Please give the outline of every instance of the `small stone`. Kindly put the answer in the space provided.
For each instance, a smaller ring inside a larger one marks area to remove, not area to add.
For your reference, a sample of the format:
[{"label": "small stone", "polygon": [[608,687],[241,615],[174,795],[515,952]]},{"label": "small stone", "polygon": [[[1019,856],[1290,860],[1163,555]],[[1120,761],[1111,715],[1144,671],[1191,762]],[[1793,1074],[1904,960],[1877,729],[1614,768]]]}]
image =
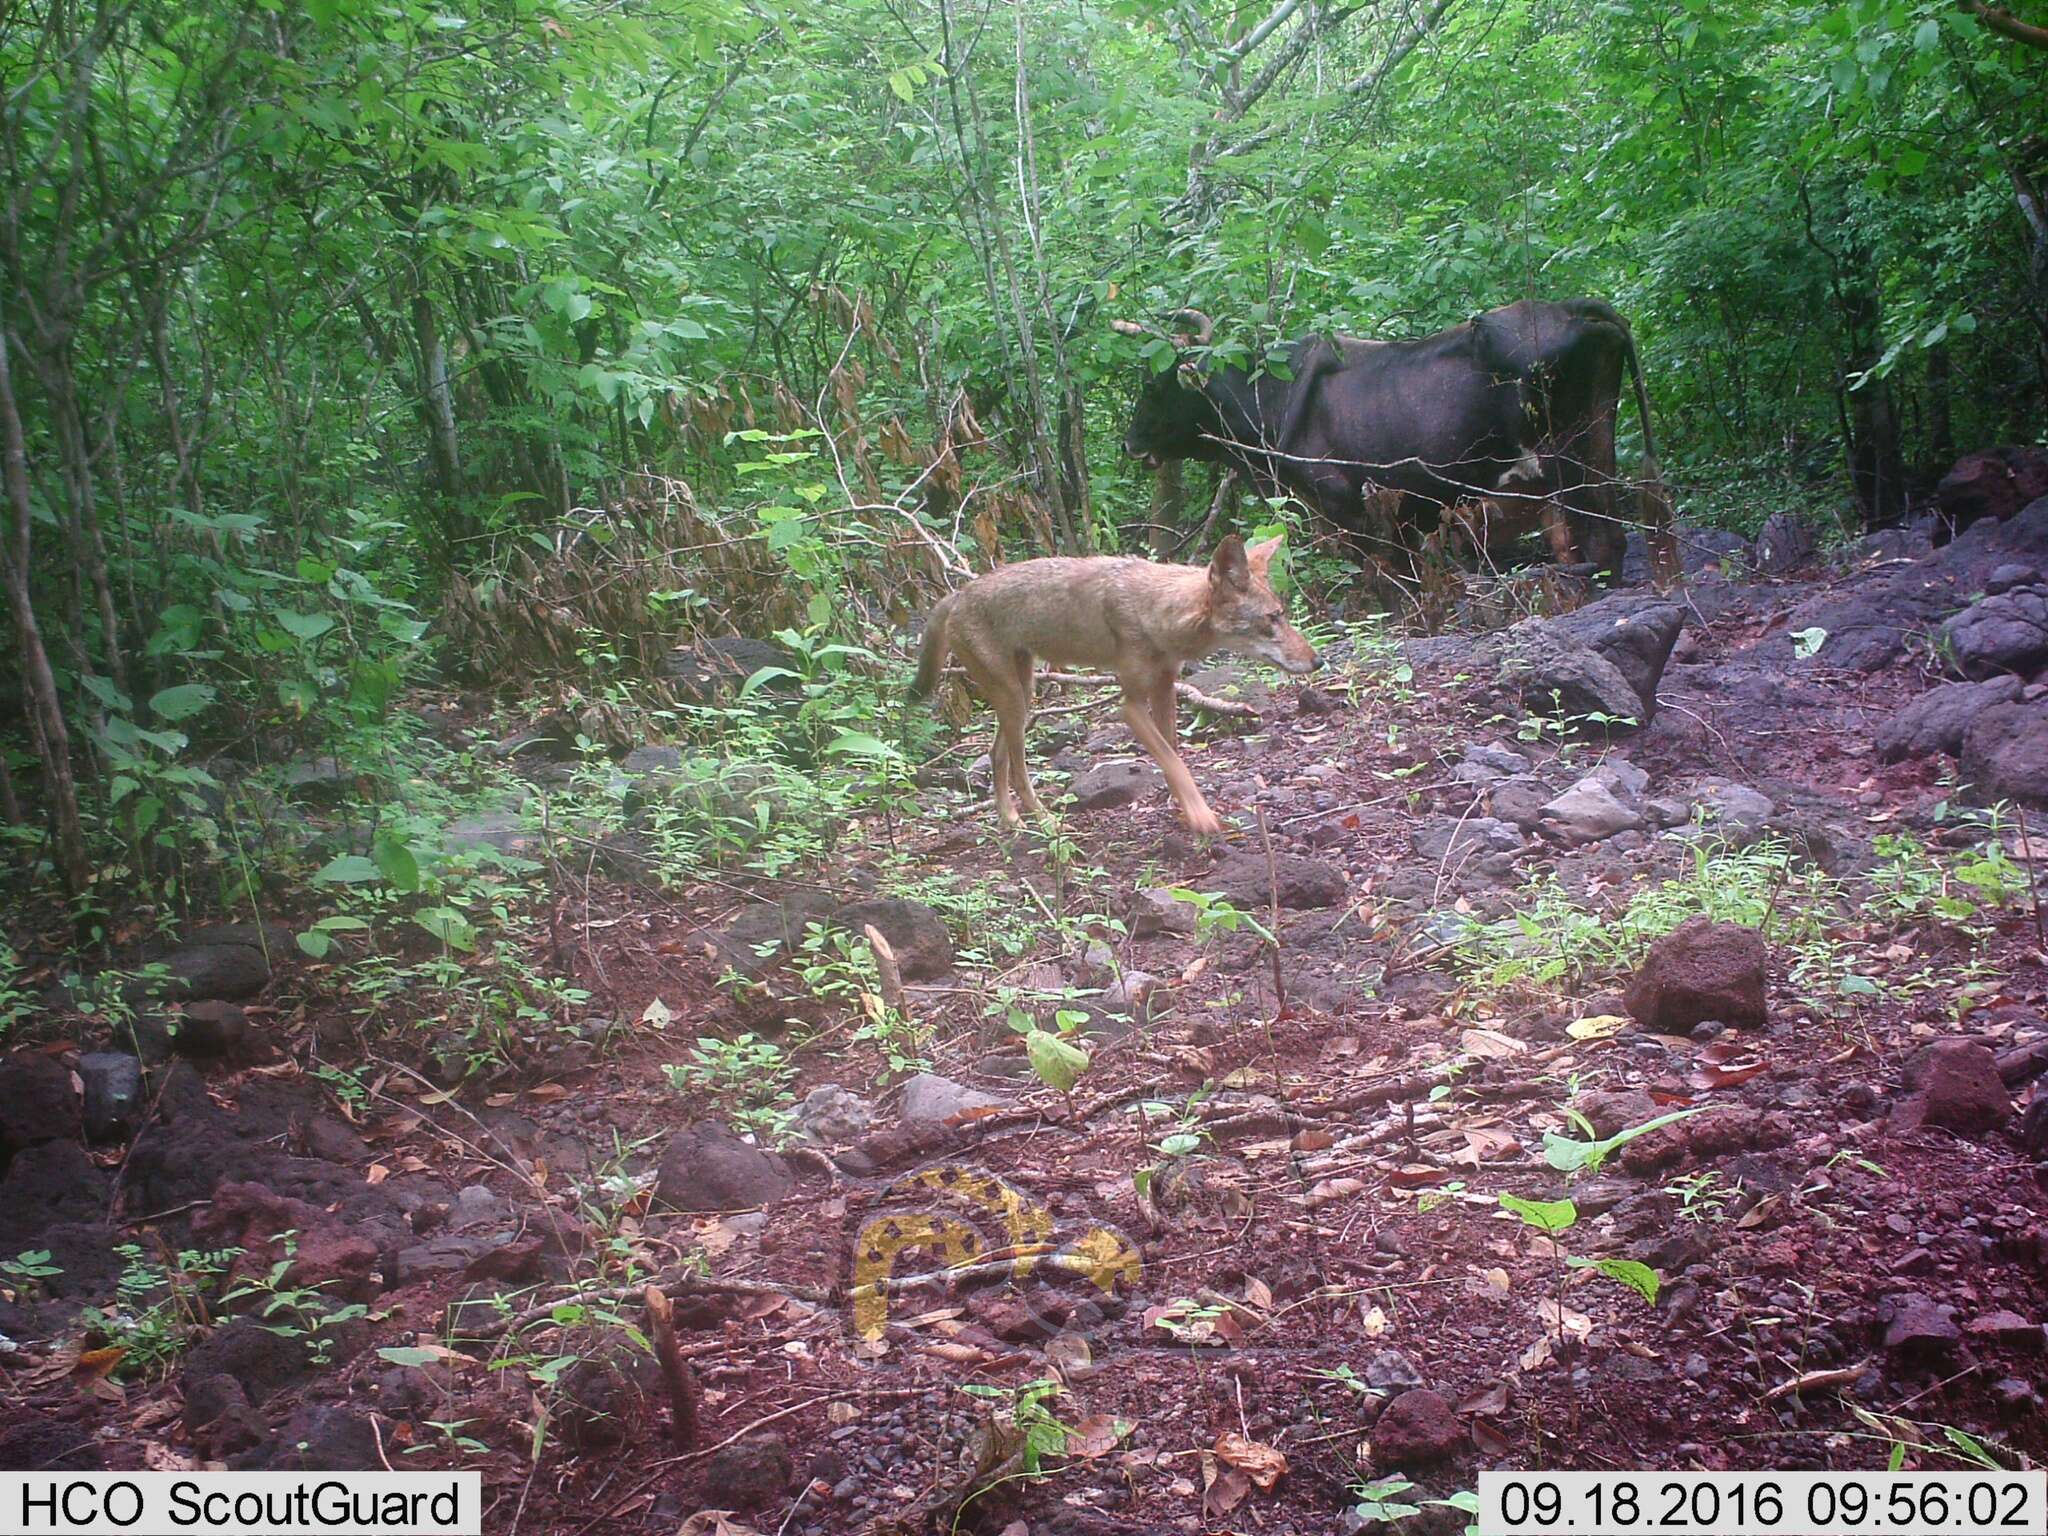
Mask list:
[{"label": "small stone", "polygon": [[1573,846],[1602,840],[1621,832],[1639,829],[1643,824],[1642,816],[1619,800],[1610,787],[1596,778],[1588,777],[1581,780],[1542,807],[1543,828],[1561,841]]},{"label": "small stone", "polygon": [[898,1113],[905,1122],[943,1122],[972,1110],[1006,1107],[1007,1101],[937,1074],[921,1073],[909,1079],[903,1086]]},{"label": "small stone", "polygon": [[1158,767],[1149,760],[1128,760],[1100,763],[1076,775],[1069,786],[1078,810],[1091,810],[1117,808],[1133,804],[1164,785],[1164,777]]},{"label": "small stone", "polygon": [[1366,1364],[1365,1378],[1369,1386],[1384,1390],[1418,1388],[1423,1386],[1425,1379],[1419,1369],[1408,1356],[1397,1350],[1383,1350],[1372,1356]]},{"label": "small stone", "polygon": [[1702,1021],[1717,1020],[1733,1025],[1760,1026],[1767,1022],[1768,951],[1761,935],[1752,929],[1697,916],[1654,942],[1625,993],[1628,1012],[1647,1027],[1660,1033],[1684,1033]]},{"label": "small stone", "polygon": [[1906,1356],[1939,1356],[1948,1354],[1962,1339],[1961,1331],[1953,1320],[1953,1308],[1937,1303],[1922,1293],[1912,1292],[1888,1298],[1885,1307],[1889,1313],[1883,1342],[1886,1350]]},{"label": "small stone", "polygon": [[1371,1438],[1374,1466],[1381,1470],[1410,1469],[1434,1464],[1448,1458],[1468,1442],[1468,1435],[1449,1404],[1438,1392],[1420,1387],[1395,1396],[1375,1424]]},{"label": "small stone", "polygon": [[1967,1324],[1965,1330],[1970,1337],[2033,1353],[2041,1352],[2048,1343],[2048,1332],[2043,1326],[2009,1310],[2000,1309],[1979,1316]]},{"label": "small stone", "polygon": [[656,1186],[656,1199],[675,1209],[685,1211],[728,1211],[749,1209],[773,1203],[784,1195],[794,1180],[781,1159],[741,1140],[722,1124],[703,1122],[687,1126],[672,1137],[663,1153]]},{"label": "small stone", "polygon": [[1131,936],[1136,940],[1154,937],[1192,935],[1197,927],[1198,914],[1195,904],[1176,898],[1170,888],[1160,887],[1139,891],[1130,913]]},{"label": "small stone", "polygon": [[1974,1136],[1993,1130],[2011,1117],[2012,1104],[1991,1051],[1973,1041],[1959,1039],[1934,1042],[1918,1053],[1907,1065],[1906,1080],[1913,1093],[1897,1107],[1892,1122],[1896,1130],[1932,1126]]},{"label": "small stone", "polygon": [[112,1141],[136,1130],[142,1099],[141,1063],[135,1056],[123,1052],[89,1052],[79,1059],[78,1070],[83,1089],[83,1129],[89,1141]]}]

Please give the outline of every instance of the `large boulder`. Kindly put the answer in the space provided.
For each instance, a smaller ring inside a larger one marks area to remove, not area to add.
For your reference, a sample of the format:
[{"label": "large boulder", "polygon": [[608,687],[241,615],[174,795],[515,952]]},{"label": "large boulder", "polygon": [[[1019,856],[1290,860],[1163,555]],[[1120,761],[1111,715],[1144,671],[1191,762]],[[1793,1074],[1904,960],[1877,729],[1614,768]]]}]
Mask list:
[{"label": "large boulder", "polygon": [[1981,713],[1997,705],[2015,702],[2024,688],[2020,678],[2008,675],[1979,682],[1950,683],[1937,686],[1902,707],[1877,733],[1876,744],[1880,760],[1890,762],[1959,753],[1969,726]]},{"label": "large boulder", "polygon": [[1766,1023],[1768,950],[1760,933],[1736,924],[1715,922],[1703,916],[1692,918],[1655,942],[1626,990],[1624,1001],[1629,1013],[1653,1032],[1681,1034],[1706,1021],[1758,1026]]},{"label": "large boulder", "polygon": [[[1803,667],[1864,673],[1879,671],[1904,655],[1912,638],[1934,627],[1960,604],[1963,595],[1956,578],[1946,567],[1919,562],[1863,575],[1842,586],[1807,599],[1792,610],[1783,627],[1757,643],[1776,664],[1787,669]],[[1815,631],[1823,632],[1817,647],[1802,656],[1792,636],[1809,636]]]},{"label": "large boulder", "polygon": [[187,943],[164,958],[169,980],[162,993],[171,1000],[202,999],[241,1001],[257,996],[270,981],[271,966],[262,949],[250,944],[226,943]]},{"label": "large boulder", "polygon": [[833,915],[833,925],[859,936],[868,925],[874,927],[894,952],[902,978],[907,981],[931,980],[945,974],[953,964],[953,945],[945,925],[935,911],[921,903],[902,898],[876,898],[844,905]]},{"label": "large boulder", "polygon": [[0,1063],[0,1174],[14,1154],[40,1143],[77,1138],[80,1130],[80,1107],[69,1070],[57,1059],[39,1052],[21,1052]]},{"label": "large boulder", "polygon": [[1623,722],[1641,723],[1647,716],[1647,704],[1617,663],[1544,618],[1525,619],[1489,642],[1488,653],[1497,659],[1500,682],[1534,712],[1574,720],[1596,718],[1611,726]]},{"label": "large boulder", "polygon": [[[707,705],[736,692],[750,677],[764,669],[779,668],[794,672],[796,659],[789,650],[775,643],[746,637],[713,637],[670,653],[661,664],[661,674],[684,704]],[[764,681],[764,689],[771,693],[788,691],[798,683],[798,678],[777,676]]]},{"label": "large boulder", "polygon": [[1931,1125],[1966,1135],[1979,1135],[2001,1126],[2012,1114],[2013,1105],[1991,1051],[1970,1039],[1951,1039],[1932,1043],[1909,1061],[1905,1079],[1911,1092],[1894,1113],[1892,1125],[1899,1130]]},{"label": "large boulder", "polygon": [[1940,630],[1944,647],[1963,677],[1982,679],[2004,674],[2029,675],[2048,663],[2048,586],[2032,585],[2013,588],[1990,595],[1948,619]]},{"label": "large boulder", "polygon": [[2048,449],[2031,445],[2001,446],[1962,457],[1941,480],[1935,490],[1940,529],[1936,537],[1944,539],[1978,521],[2009,519],[2037,499],[2048,495]]},{"label": "large boulder", "polygon": [[1675,604],[1627,593],[1617,593],[1550,621],[1559,631],[1589,647],[1615,665],[1627,681],[1641,704],[1639,718],[1646,723],[1655,714],[1657,689],[1684,623],[1684,612]]},{"label": "large boulder", "polygon": [[1997,705],[1980,713],[1965,731],[1960,756],[1961,776],[1972,785],[1976,796],[1982,801],[2015,800],[2038,806],[2048,805],[2048,698]]},{"label": "large boulder", "polygon": [[[1752,553],[1749,541],[1729,530],[1677,524],[1673,531],[1684,573],[1689,579],[1709,570],[1719,570],[1747,564]],[[1649,581],[1652,576],[1645,537],[1639,530],[1628,535],[1622,573],[1625,584],[1636,585]]]},{"label": "large boulder", "polygon": [[701,1121],[684,1127],[671,1138],[661,1157],[655,1193],[657,1202],[685,1212],[746,1210],[774,1203],[787,1192],[794,1179],[781,1158],[745,1142],[722,1124]]}]

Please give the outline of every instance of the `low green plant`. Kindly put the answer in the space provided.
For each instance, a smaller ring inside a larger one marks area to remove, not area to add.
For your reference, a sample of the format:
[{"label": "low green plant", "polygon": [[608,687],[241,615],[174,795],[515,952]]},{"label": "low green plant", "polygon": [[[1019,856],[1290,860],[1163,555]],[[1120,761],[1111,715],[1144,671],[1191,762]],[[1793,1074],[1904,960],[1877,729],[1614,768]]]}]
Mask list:
[{"label": "low green plant", "polygon": [[1225,896],[1219,893],[1205,893],[1182,887],[1172,887],[1169,892],[1173,899],[1194,907],[1196,912],[1196,938],[1204,943],[1219,935],[1248,930],[1267,944],[1276,942],[1274,934],[1255,918],[1238,908]]},{"label": "low green plant", "polygon": [[1074,1009],[1057,1009],[1053,1017],[1053,1026],[1049,1030],[1020,1008],[1011,1007],[1007,1020],[1008,1027],[1023,1036],[1028,1060],[1035,1074],[1048,1086],[1070,1096],[1079,1079],[1092,1065],[1091,1053],[1074,1039],[1090,1019],[1086,1012]]},{"label": "low green plant", "polygon": [[335,1341],[333,1332],[346,1323],[371,1316],[368,1307],[358,1302],[335,1306],[318,1286],[294,1286],[284,1283],[297,1258],[297,1233],[288,1231],[270,1239],[283,1245],[283,1255],[262,1273],[246,1278],[219,1299],[224,1307],[243,1300],[256,1303],[254,1311],[261,1327],[279,1337],[304,1339],[314,1365],[330,1364]]},{"label": "low green plant", "polygon": [[1585,1139],[1567,1137],[1553,1131],[1544,1133],[1544,1153],[1546,1162],[1553,1168],[1568,1175],[1597,1173],[1608,1157],[1625,1145],[1646,1134],[1704,1112],[1699,1108],[1676,1111],[1624,1129],[1611,1137],[1599,1138],[1589,1119],[1566,1105],[1564,1111],[1585,1134]]},{"label": "low green plant", "polygon": [[111,1307],[85,1309],[86,1324],[122,1353],[114,1374],[126,1380],[154,1380],[164,1375],[202,1329],[212,1321],[211,1295],[241,1250],[237,1248],[180,1251],[169,1265],[150,1259],[139,1244],[128,1243],[114,1249],[125,1265],[116,1285],[116,1300]]},{"label": "low green plant", "polygon": [[666,1066],[663,1070],[678,1093],[707,1095],[718,1102],[736,1126],[779,1140],[788,1135],[794,1114],[789,1086],[797,1070],[780,1046],[749,1031],[730,1041],[708,1036],[698,1036],[687,1064]]},{"label": "low green plant", "polygon": [[1681,1220],[1702,1224],[1718,1224],[1727,1220],[1727,1206],[1742,1195],[1742,1182],[1738,1179],[1731,1185],[1724,1184],[1717,1171],[1709,1169],[1678,1177],[1664,1187],[1665,1192],[1676,1196],[1680,1202],[1679,1216]]},{"label": "low green plant", "polygon": [[960,1389],[965,1394],[997,1404],[995,1411],[1008,1419],[1022,1437],[1020,1451],[1023,1476],[1034,1478],[1043,1475],[1047,1459],[1066,1455],[1072,1430],[1055,1416],[1050,1406],[1064,1391],[1056,1379],[1042,1378],[1012,1388],[979,1383],[964,1384]]},{"label": "low green plant", "polygon": [[14,1299],[18,1302],[27,1302],[45,1290],[42,1282],[64,1274],[63,1268],[52,1263],[51,1250],[31,1250],[20,1252],[13,1260],[0,1260],[0,1273],[13,1283],[16,1289]]}]

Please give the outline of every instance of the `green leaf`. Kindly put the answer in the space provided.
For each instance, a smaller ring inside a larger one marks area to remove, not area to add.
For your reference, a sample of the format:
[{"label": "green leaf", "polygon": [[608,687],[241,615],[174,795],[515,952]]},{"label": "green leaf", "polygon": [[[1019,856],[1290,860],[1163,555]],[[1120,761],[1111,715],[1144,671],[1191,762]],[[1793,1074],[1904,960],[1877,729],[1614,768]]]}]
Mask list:
[{"label": "green leaf", "polygon": [[78,677],[79,683],[108,709],[125,714],[133,713],[133,703],[128,697],[105,679],[90,673],[80,673]]},{"label": "green leaf", "polygon": [[284,609],[274,610],[273,616],[282,627],[302,641],[310,642],[316,640],[335,628],[336,622],[332,617],[322,614],[310,614]]},{"label": "green leaf", "polygon": [[415,915],[412,921],[451,948],[467,952],[476,949],[474,928],[462,913],[450,907],[443,906],[427,909]]},{"label": "green leaf", "polygon": [[405,1367],[425,1367],[439,1364],[444,1357],[441,1353],[427,1349],[408,1347],[380,1347],[377,1351],[379,1358],[394,1365]]},{"label": "green leaf", "polygon": [[325,884],[356,884],[378,879],[380,871],[372,860],[361,855],[345,854],[336,857],[313,876],[315,882]]},{"label": "green leaf", "polygon": [[390,830],[379,830],[373,841],[372,856],[377,868],[392,885],[401,892],[417,891],[420,883],[420,871],[417,859],[406,840]]},{"label": "green leaf", "polygon": [[168,723],[176,723],[197,714],[211,704],[217,696],[217,690],[208,684],[184,684],[162,690],[151,697],[150,706],[152,712]]},{"label": "green leaf", "polygon": [[1026,1035],[1027,1055],[1034,1072],[1049,1086],[1063,1093],[1070,1093],[1081,1075],[1091,1066],[1092,1058],[1087,1051],[1049,1031],[1035,1029]]},{"label": "green leaf", "polygon": [[1517,1215],[1528,1225],[1546,1233],[1564,1232],[1576,1223],[1578,1215],[1574,1202],[1568,1199],[1552,1201],[1532,1201],[1510,1193],[1502,1193],[1497,1198],[1501,1207]]},{"label": "green leaf", "polygon": [[1636,1261],[1609,1257],[1593,1259],[1574,1256],[1566,1260],[1569,1266],[1575,1268],[1592,1268],[1637,1292],[1648,1302],[1655,1305],[1661,1286],[1661,1279],[1653,1268]]},{"label": "green leaf", "polygon": [[883,760],[894,760],[901,756],[900,750],[893,745],[869,733],[843,729],[825,748],[826,754],[859,756]]}]

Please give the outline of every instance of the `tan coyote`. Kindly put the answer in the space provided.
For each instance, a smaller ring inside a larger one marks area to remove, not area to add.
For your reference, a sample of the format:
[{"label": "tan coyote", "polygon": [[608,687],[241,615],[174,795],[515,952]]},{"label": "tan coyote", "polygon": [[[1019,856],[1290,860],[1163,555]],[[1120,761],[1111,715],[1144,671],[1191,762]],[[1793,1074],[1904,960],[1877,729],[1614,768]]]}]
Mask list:
[{"label": "tan coyote", "polygon": [[912,699],[929,696],[950,652],[998,715],[992,754],[996,808],[1005,827],[1018,824],[1012,790],[1032,816],[1044,815],[1025,766],[1025,736],[1034,700],[1033,660],[1110,671],[1121,684],[1123,717],[1136,738],[1163,770],[1174,799],[1194,833],[1213,836],[1223,830],[1177,751],[1175,683],[1181,664],[1223,648],[1269,660],[1291,673],[1306,674],[1321,665],[1316,652],[1290,624],[1269,580],[1269,564],[1281,541],[1277,538],[1250,548],[1234,533],[1223,540],[1208,566],[1167,565],[1130,557],[1040,558],[1004,566],[977,578],[934,608],[923,639]]}]

